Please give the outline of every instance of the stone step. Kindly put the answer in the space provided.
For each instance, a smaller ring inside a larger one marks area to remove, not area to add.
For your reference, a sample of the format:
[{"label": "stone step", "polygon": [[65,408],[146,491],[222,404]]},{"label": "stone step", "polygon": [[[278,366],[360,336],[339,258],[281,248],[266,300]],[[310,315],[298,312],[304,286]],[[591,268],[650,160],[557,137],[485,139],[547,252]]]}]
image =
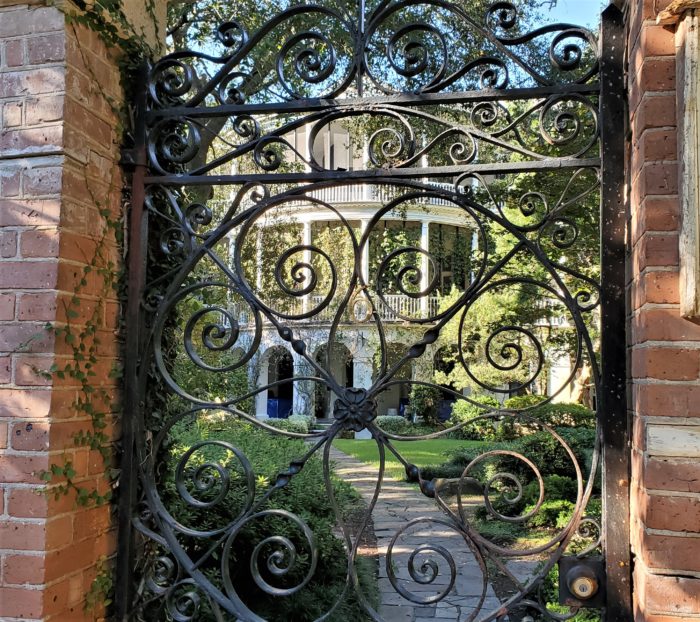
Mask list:
[{"label": "stone step", "polygon": [[331,427],[335,421],[332,419],[317,419],[312,426],[312,431],[317,432],[324,431]]}]

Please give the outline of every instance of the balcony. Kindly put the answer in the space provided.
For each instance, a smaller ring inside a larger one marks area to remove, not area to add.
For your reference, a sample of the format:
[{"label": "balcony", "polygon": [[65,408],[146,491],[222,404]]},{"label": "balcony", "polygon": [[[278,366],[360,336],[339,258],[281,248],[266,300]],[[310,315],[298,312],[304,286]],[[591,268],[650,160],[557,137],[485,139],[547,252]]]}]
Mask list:
[{"label": "balcony", "polygon": [[[345,204],[364,204],[369,203],[386,204],[401,194],[395,188],[387,186],[364,184],[353,184],[325,188],[309,192],[309,196],[332,205]],[[425,197],[411,202],[423,205],[454,207],[454,204],[447,200],[435,197]],[[431,186],[454,194],[454,185],[445,183],[429,182]],[[409,190],[404,188],[403,192]]]},{"label": "balcony", "polygon": [[[407,321],[403,318],[420,319],[435,316],[438,312],[440,301],[439,297],[430,297],[426,300],[412,298],[408,296],[399,294],[385,295],[388,306],[375,297],[380,318],[385,322],[394,322],[398,323]],[[299,315],[320,305],[323,300],[323,296],[311,296],[306,302],[302,299],[291,301],[283,309],[286,314],[293,315]],[[366,323],[370,321],[366,302],[360,300],[354,309],[348,308],[340,322],[344,324],[357,323]],[[244,304],[234,304],[229,307],[230,314],[238,320],[240,326],[245,327],[250,323],[250,309]],[[310,324],[329,323],[335,319],[336,308],[330,305],[305,321]],[[275,301],[271,301],[270,306],[274,308]]]}]

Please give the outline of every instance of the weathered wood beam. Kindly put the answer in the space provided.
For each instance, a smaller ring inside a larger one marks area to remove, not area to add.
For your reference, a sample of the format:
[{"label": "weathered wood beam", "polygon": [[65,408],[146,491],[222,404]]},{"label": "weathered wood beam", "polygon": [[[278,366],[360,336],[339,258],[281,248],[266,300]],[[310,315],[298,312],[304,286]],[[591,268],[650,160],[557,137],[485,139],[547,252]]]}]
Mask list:
[{"label": "weathered wood beam", "polygon": [[681,58],[678,64],[680,97],[679,116],[679,158],[680,162],[679,177],[681,200],[681,228],[679,244],[680,266],[680,294],[681,316],[694,321],[700,321],[700,18],[694,14],[685,19],[677,35],[681,40]]},{"label": "weathered wood beam", "polygon": [[660,12],[657,17],[657,23],[665,25],[673,25],[679,22],[682,18],[685,12],[700,8],[700,0],[674,0],[668,7]]}]

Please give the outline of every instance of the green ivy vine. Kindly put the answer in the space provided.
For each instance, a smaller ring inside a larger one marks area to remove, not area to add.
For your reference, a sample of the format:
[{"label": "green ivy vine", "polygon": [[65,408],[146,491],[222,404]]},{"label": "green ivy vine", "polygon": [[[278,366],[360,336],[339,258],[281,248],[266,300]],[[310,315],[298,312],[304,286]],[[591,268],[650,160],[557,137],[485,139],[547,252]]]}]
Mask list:
[{"label": "green ivy vine", "polygon": [[[100,202],[90,188],[90,182],[86,177],[86,184],[102,221],[101,233],[92,256],[85,264],[70,298],[65,302],[65,321],[46,324],[45,329],[66,346],[68,356],[55,363],[47,370],[34,370],[47,379],[71,380],[78,386],[78,396],[72,405],[77,414],[86,419],[86,427],[73,435],[72,442],[75,448],[84,448],[98,453],[104,465],[103,473],[106,485],[85,484],[80,479],[67,447],[61,460],[51,464],[39,477],[47,484],[46,493],[58,499],[73,493],[78,507],[99,507],[109,503],[120,472],[112,466],[113,449],[108,431],[110,414],[119,412],[109,388],[97,381],[100,349],[103,345],[100,336],[103,299],[114,298],[123,301],[125,292],[123,270],[111,257],[113,240],[119,252],[124,249],[123,214],[113,215],[110,209]],[[64,12],[66,22],[73,30],[80,54],[85,58],[77,28],[83,26],[96,33],[109,50],[118,50],[117,60],[124,97],[122,103],[106,92],[92,71],[89,62],[84,62],[99,93],[115,116],[117,132],[124,143],[128,136],[132,117],[129,103],[133,98],[134,75],[147,59],[154,57],[158,51],[148,46],[144,32],[137,32],[125,14],[122,0],[96,0],[88,5],[80,0],[75,0],[73,9],[58,8]],[[85,610],[94,610],[98,604],[110,605],[113,580],[109,560],[103,557],[96,565],[97,574],[85,598]],[[81,312],[86,303],[82,296],[91,282],[97,280],[97,300],[87,315]],[[145,0],[144,7],[159,36],[156,14],[156,0]],[[121,376],[121,369],[116,365],[109,373],[109,378],[117,381]]]},{"label": "green ivy vine", "polygon": [[[76,412],[90,418],[91,425],[89,430],[81,430],[72,437],[75,448],[88,448],[93,451],[98,451],[105,465],[105,477],[111,484],[115,475],[111,468],[111,456],[110,439],[106,432],[108,415],[117,409],[107,388],[93,383],[97,375],[95,368],[102,343],[99,336],[100,320],[103,308],[98,301],[88,317],[80,324],[76,323],[83,302],[81,295],[87,286],[92,275],[96,275],[99,285],[98,299],[105,299],[119,292],[121,281],[120,269],[109,257],[107,244],[110,238],[114,238],[119,249],[124,245],[121,220],[113,218],[109,209],[104,208],[96,201],[104,225],[102,234],[96,245],[94,255],[84,267],[79,281],[65,307],[66,323],[47,323],[44,328],[67,346],[69,354],[67,362],[53,364],[43,375],[49,378],[70,379],[78,383],[78,396],[72,404]],[[111,490],[101,493],[96,489],[87,488],[76,483],[76,472],[72,461],[64,456],[63,462],[51,464],[49,469],[41,474],[41,479],[49,483],[56,478],[60,478],[62,482],[48,490],[57,499],[74,491],[79,506],[102,505],[111,500]],[[116,379],[120,378],[120,370],[115,368],[110,371],[109,378]]]}]

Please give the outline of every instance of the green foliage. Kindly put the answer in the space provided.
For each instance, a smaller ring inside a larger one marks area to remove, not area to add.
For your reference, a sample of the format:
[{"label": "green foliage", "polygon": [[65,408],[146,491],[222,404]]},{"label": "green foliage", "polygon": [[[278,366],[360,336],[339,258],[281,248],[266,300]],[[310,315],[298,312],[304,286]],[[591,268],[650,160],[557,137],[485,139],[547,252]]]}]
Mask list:
[{"label": "green foliage", "polygon": [[[90,75],[93,84],[118,120],[120,133],[127,131],[131,124],[131,116],[129,112],[129,104],[134,98],[133,88],[141,81],[133,79],[146,61],[157,56],[159,50],[148,45],[143,31],[137,32],[125,13],[122,0],[102,0],[85,4],[84,8],[64,12],[66,23],[74,29],[75,38],[78,43],[78,51],[83,57],[83,65]],[[123,101],[117,101],[103,89],[101,81],[93,71],[92,64],[85,57],[76,25],[85,27],[97,34],[106,47],[116,54],[116,61],[120,69],[121,83],[125,96]],[[144,10],[157,27],[155,6],[156,0],[144,0]]]},{"label": "green foliage", "polygon": [[528,432],[530,427],[527,422],[531,419],[540,423],[555,427],[587,428],[592,429],[596,427],[596,419],[595,412],[585,406],[574,403],[545,403],[538,405],[547,398],[539,395],[525,395],[510,398],[504,402],[504,407],[508,409],[523,411],[522,423],[524,427],[519,430],[521,434]]},{"label": "green foliage", "polygon": [[[81,276],[65,307],[66,323],[46,323],[45,330],[53,335],[57,342],[62,342],[69,356],[62,363],[55,363],[46,371],[36,371],[43,376],[63,380],[69,379],[78,386],[77,394],[72,406],[75,411],[89,420],[90,424],[73,435],[73,446],[98,452],[104,464],[104,477],[110,486],[105,490],[84,486],[78,479],[72,462],[65,454],[61,463],[52,463],[49,469],[40,474],[41,479],[49,484],[55,483],[46,490],[57,499],[72,492],[79,506],[98,506],[109,502],[112,497],[111,486],[114,482],[116,472],[111,469],[111,440],[106,432],[110,415],[117,410],[110,388],[104,384],[104,378],[99,378],[96,370],[99,363],[103,345],[100,335],[104,313],[104,302],[96,303],[86,313],[81,295],[88,286],[88,279],[95,280],[99,287],[99,298],[102,302],[119,294],[122,275],[119,268],[110,258],[110,245],[114,239],[120,248],[123,244],[122,221],[113,217],[109,209],[103,208],[97,197],[93,197],[103,223],[102,233],[95,246],[94,254],[83,267]],[[115,379],[121,376],[120,369],[114,368],[110,371],[109,378]]]},{"label": "green foliage", "polygon": [[377,426],[384,431],[391,434],[396,434],[407,435],[412,426],[410,422],[405,417],[399,416],[379,416],[374,420]]},{"label": "green foliage", "polygon": [[[350,232],[344,223],[337,223],[327,222],[324,226],[318,225],[312,228],[312,237],[314,245],[326,253],[330,258],[335,269],[337,281],[341,289],[349,286],[354,272],[354,261],[355,253]],[[313,253],[312,262],[320,281],[315,292],[319,294],[329,292],[332,285],[331,264],[318,253]],[[360,230],[356,228],[351,230],[358,240]]]},{"label": "green foliage", "polygon": [[[543,581],[540,592],[542,599],[547,605],[548,611],[557,614],[570,615],[570,608],[559,604],[559,570],[558,565],[554,565]],[[572,617],[566,617],[571,622],[601,622],[601,617],[600,611],[593,609],[581,609]],[[538,622],[548,622],[553,619],[553,616],[533,612],[534,618]]]},{"label": "green foliage", "polygon": [[438,425],[438,410],[441,398],[441,391],[436,387],[414,384],[411,388],[409,399],[409,412],[411,416],[417,420],[429,425]]},{"label": "green foliage", "polygon": [[[543,478],[545,499],[575,501],[577,496],[577,485],[575,480],[571,478],[558,475],[548,475]],[[538,480],[534,480],[525,486],[523,493],[523,500],[524,504],[535,504],[539,498],[540,486]]]},{"label": "green foliage", "polygon": [[[132,60],[152,57],[156,50],[147,46],[143,32],[136,32],[132,24],[124,12],[122,0],[99,0],[101,1],[88,4],[82,10],[72,13],[66,13],[66,22],[83,25],[96,33],[108,47],[120,49],[125,56],[130,56]],[[156,25],[155,0],[145,0],[144,7],[147,13]]]},{"label": "green foliage", "polygon": [[[433,439],[410,441],[392,441],[392,444],[409,463],[422,467],[429,465],[439,465],[456,451],[482,447],[481,443],[469,441],[462,441],[440,438]],[[379,463],[379,455],[376,440],[356,440],[335,440],[334,444],[337,448],[361,461],[377,467]],[[392,453],[386,451],[385,476],[400,481],[404,481],[406,476],[404,467]]]},{"label": "green foliage", "polygon": [[285,419],[270,419],[265,422],[270,425],[281,430],[291,432],[305,434],[309,433],[312,422],[312,418],[310,416],[302,415],[292,415]]},{"label": "green foliage", "polygon": [[[510,443],[492,442],[480,442],[480,443],[467,446],[461,446],[451,452],[445,466],[448,468],[456,466],[463,470],[476,459],[484,454],[494,450],[511,449]],[[501,469],[499,469],[500,455],[495,463],[490,459],[486,459],[479,462],[468,471],[467,476],[477,479],[483,482]]]},{"label": "green foliage", "polygon": [[112,599],[114,584],[113,572],[106,557],[102,557],[98,562],[96,566],[97,573],[85,597],[84,608],[86,612],[93,611],[100,605],[107,607],[112,603]]},{"label": "green foliage", "polygon": [[449,452],[448,460],[448,464],[458,465],[464,467],[483,454],[495,450],[510,449],[512,445],[508,443],[496,443],[483,442],[462,446],[461,444],[456,448]]},{"label": "green foliage", "polygon": [[538,407],[527,413],[541,422],[554,427],[586,428],[591,429],[595,428],[596,424],[595,412],[579,404],[561,403],[550,403]]},{"label": "green foliage", "polygon": [[[575,478],[576,474],[574,463],[563,445],[550,433],[545,430],[524,436],[513,443],[513,450],[520,453],[534,462],[543,476],[548,475],[558,475],[566,477]],[[596,430],[559,428],[558,432],[571,449],[584,473],[590,470],[592,453],[595,442]],[[520,460],[511,456],[504,456],[501,461],[501,468],[506,471],[520,475],[524,480],[529,482],[534,476],[532,470]]]},{"label": "green foliage", "polygon": [[419,436],[423,435],[432,434],[445,428],[443,425],[439,424],[432,425],[419,423],[414,423],[416,424],[411,424],[407,434],[410,436]]},{"label": "green foliage", "polygon": [[527,394],[528,395],[523,395],[511,397],[505,400],[503,406],[509,409],[519,410],[533,407],[539,404],[543,401],[547,399],[546,396],[541,395]]},{"label": "green foliage", "polygon": [[[281,599],[270,596],[258,588],[250,577],[249,562],[256,545],[272,535],[286,537],[296,543],[300,551],[306,550],[298,529],[289,521],[275,518],[249,521],[237,538],[231,566],[231,578],[237,591],[258,614],[267,619],[294,620],[314,620],[328,610],[341,594],[346,578],[347,560],[342,541],[334,534],[336,520],[324,481],[322,458],[315,454],[285,486],[275,486],[275,491],[259,509],[284,509],[303,519],[315,535],[319,554],[318,566],[310,583],[298,593]],[[203,440],[214,439],[230,443],[244,453],[251,462],[256,482],[256,500],[260,500],[269,487],[280,481],[277,476],[309,450],[303,441],[278,437],[247,423],[238,421],[210,422],[200,418],[196,422],[183,420],[173,428],[172,439],[166,459],[169,475],[164,484],[163,502],[175,518],[185,525],[195,525],[199,529],[215,528],[230,523],[244,505],[247,489],[238,460],[232,452],[214,448],[200,450],[188,461],[183,478],[190,492],[198,498],[208,498],[191,482],[196,469],[206,461],[217,461],[231,474],[231,485],[223,501],[203,511],[188,505],[177,491],[173,475],[177,462],[190,447]],[[335,498],[343,514],[348,514],[359,497],[349,484],[333,476],[332,483]],[[365,618],[355,597],[350,595],[335,613],[335,620],[361,621]],[[205,563],[203,570],[212,581],[219,581],[217,560],[213,559]],[[308,557],[302,554],[297,563],[298,571],[287,577],[291,584],[301,579]],[[371,565],[360,566],[364,575],[359,578],[364,585],[372,585]],[[195,560],[202,551],[197,548],[198,544],[186,541],[187,551]],[[215,487],[209,493],[213,498],[219,490]],[[202,620],[214,620],[205,615]]]},{"label": "green foliage", "polygon": [[[528,520],[528,525],[533,527],[552,528],[562,528],[569,522],[575,506],[571,501],[559,499],[544,501],[537,512]],[[532,511],[535,507],[533,504],[525,507],[525,513]]]},{"label": "green foliage", "polygon": [[449,422],[450,426],[468,422],[460,428],[450,433],[451,437],[460,439],[490,441],[500,441],[512,439],[516,436],[512,419],[502,416],[491,416],[473,420],[500,408],[499,402],[492,396],[469,396],[472,401],[483,405],[483,408],[465,400],[459,400],[454,404]]},{"label": "green foliage", "polygon": [[[242,366],[225,373],[214,373],[195,364],[192,361],[183,349],[177,352],[173,364],[173,376],[180,386],[188,390],[194,397],[209,401],[224,401],[239,398],[245,395],[250,391],[247,365]],[[238,356],[230,350],[219,355],[217,359],[217,365],[222,366],[229,365],[238,361]],[[252,413],[254,402],[253,397],[234,402],[234,407],[248,414]],[[193,341],[197,347],[197,337],[193,336]]]},{"label": "green foliage", "polygon": [[[406,291],[416,292],[420,290],[419,284],[409,283],[409,276],[415,273],[411,270],[403,272],[406,268],[418,268],[418,255],[414,252],[406,252],[398,253],[385,263],[383,271],[379,273],[380,264],[392,254],[402,249],[420,246],[420,229],[417,224],[404,221],[402,228],[388,227],[381,229],[375,228],[370,235],[369,260],[370,266],[369,283],[378,283],[384,294],[392,294],[401,293],[399,282]],[[400,274],[404,275],[402,279],[398,279]]]},{"label": "green foliage", "polygon": [[420,474],[422,479],[429,480],[441,478],[446,479],[457,479],[461,478],[464,468],[463,466],[456,464],[444,463],[442,464],[437,464],[421,467]]},{"label": "green foliage", "polygon": [[443,426],[436,424],[413,423],[404,417],[400,416],[378,416],[375,421],[378,427],[390,434],[395,434],[405,436],[418,436],[431,434],[440,430]]}]

